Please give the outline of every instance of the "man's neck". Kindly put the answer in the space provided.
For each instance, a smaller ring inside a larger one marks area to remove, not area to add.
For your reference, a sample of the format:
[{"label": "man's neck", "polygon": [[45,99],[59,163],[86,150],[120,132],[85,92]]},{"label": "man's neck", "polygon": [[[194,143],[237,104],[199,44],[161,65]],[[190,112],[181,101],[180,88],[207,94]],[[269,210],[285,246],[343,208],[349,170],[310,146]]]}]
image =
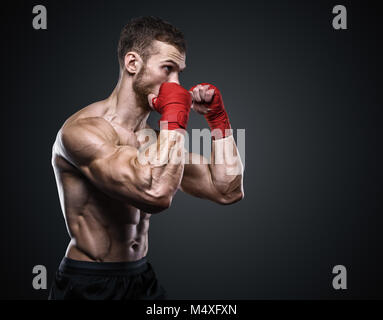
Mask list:
[{"label": "man's neck", "polygon": [[136,131],[145,128],[147,119],[151,110],[145,103],[145,101],[140,101],[133,89],[131,81],[132,80],[122,75],[117,85],[110,96],[107,100],[108,110],[106,115],[110,121],[128,130]]}]

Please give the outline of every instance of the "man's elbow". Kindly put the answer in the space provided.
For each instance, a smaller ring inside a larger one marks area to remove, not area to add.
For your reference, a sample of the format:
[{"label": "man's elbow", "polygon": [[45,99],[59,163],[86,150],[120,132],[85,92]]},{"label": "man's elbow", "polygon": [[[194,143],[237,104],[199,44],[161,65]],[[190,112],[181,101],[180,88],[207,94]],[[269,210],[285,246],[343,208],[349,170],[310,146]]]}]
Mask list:
[{"label": "man's elbow", "polygon": [[170,190],[167,188],[161,188],[163,189],[157,191],[150,194],[150,204],[148,209],[148,213],[159,213],[169,208],[171,205],[174,193]]},{"label": "man's elbow", "polygon": [[216,202],[223,205],[229,205],[238,202],[244,198],[244,191],[242,190],[238,190],[238,191],[227,194],[222,195],[218,198]]},{"label": "man's elbow", "polygon": [[151,213],[159,213],[167,209],[171,206],[172,201],[172,197],[168,196],[163,196],[163,197],[156,199],[152,207]]}]

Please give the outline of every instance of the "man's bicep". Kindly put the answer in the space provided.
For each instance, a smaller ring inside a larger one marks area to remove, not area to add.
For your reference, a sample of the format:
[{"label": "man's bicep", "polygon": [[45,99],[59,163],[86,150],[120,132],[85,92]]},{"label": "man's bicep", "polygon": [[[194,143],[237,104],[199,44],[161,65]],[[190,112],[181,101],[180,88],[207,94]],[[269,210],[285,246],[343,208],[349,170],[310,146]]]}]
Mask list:
[{"label": "man's bicep", "polygon": [[142,166],[138,163],[137,156],[137,149],[127,145],[122,146],[118,145],[118,138],[112,127],[105,120],[91,119],[89,120],[68,128],[62,134],[63,147],[68,158],[88,179],[94,185],[100,190],[112,197],[124,201],[128,201],[140,207],[142,201],[147,200],[144,190],[150,186],[151,180],[151,170],[149,166]]},{"label": "man's bicep", "polygon": [[137,150],[128,146],[122,146],[117,148],[114,152],[102,158],[95,158],[90,164],[81,167],[81,171],[101,190],[112,197],[122,200],[137,201],[143,200],[144,198],[142,190],[150,186],[151,177],[150,166],[144,167],[137,162],[136,152]]},{"label": "man's bicep", "polygon": [[65,158],[78,168],[93,184],[106,193],[112,196],[121,197],[125,197],[135,191],[133,182],[139,178],[136,175],[135,161],[137,153],[137,149],[129,146],[118,146],[118,138],[112,127],[105,120],[97,118],[87,118],[70,125],[62,130],[61,136],[63,151]]}]

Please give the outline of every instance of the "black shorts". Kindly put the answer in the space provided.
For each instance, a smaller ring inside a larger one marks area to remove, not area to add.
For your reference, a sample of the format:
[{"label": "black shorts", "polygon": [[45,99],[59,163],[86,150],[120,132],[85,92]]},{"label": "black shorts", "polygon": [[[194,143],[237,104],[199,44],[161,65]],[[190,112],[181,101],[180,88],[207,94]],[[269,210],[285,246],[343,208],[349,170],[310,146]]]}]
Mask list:
[{"label": "black shorts", "polygon": [[166,293],[162,286],[159,284],[152,267],[145,257],[137,261],[131,262],[90,262],[74,260],[64,257],[56,273],[48,300],[72,300],[70,299],[83,300],[161,300],[166,299]]}]

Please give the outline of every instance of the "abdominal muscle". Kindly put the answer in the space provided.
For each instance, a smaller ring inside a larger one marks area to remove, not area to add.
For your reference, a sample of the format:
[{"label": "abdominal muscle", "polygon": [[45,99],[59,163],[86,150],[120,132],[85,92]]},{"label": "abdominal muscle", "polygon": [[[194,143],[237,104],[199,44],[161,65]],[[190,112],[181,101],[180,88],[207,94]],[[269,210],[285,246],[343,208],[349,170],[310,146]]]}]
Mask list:
[{"label": "abdominal muscle", "polygon": [[76,260],[100,262],[121,262],[136,261],[146,256],[148,249],[148,234],[150,214],[143,212],[129,204],[109,197],[94,186],[81,174],[61,157],[55,161],[55,173],[59,190],[60,201],[71,240],[66,251],[66,257]]},{"label": "abdominal muscle", "polygon": [[82,216],[80,216],[75,226],[69,227],[71,239],[66,252],[66,257],[76,260],[100,262],[111,262],[136,261],[146,256],[148,249],[148,234],[147,230],[149,226],[149,220],[142,220],[137,224],[125,224],[117,226],[110,226],[106,228],[103,226],[95,226]]}]

